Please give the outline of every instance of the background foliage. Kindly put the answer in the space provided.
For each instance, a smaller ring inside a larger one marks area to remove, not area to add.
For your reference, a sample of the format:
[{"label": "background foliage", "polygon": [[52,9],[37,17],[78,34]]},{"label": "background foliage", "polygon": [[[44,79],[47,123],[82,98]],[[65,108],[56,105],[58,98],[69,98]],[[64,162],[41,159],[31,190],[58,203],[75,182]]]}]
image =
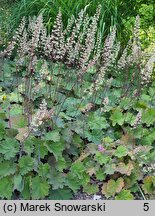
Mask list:
[{"label": "background foliage", "polygon": [[[153,81],[154,53],[152,49],[153,34],[154,30],[153,21],[154,13],[153,8],[153,1],[102,1],[101,14],[100,20],[97,12],[94,16],[97,6],[96,1],[55,1],[28,1],[9,2],[9,8],[4,1],[1,16],[1,41],[0,76],[0,199],[72,199],[77,192],[102,195],[106,199],[126,200],[139,199],[154,199],[155,193],[155,99],[155,82]],[[137,16],[134,31],[131,27],[138,12],[142,17],[142,27],[141,36],[145,46],[152,45],[146,52],[142,52],[138,35],[139,31],[139,20]],[[30,19],[29,23],[23,20],[19,28],[15,28],[23,15],[38,15],[41,11],[43,15],[44,25],[41,16]],[[65,29],[69,19],[73,14],[78,17],[67,32],[61,27],[63,19]],[[79,11],[83,8],[87,8],[87,16],[78,16]],[[148,32],[150,35],[151,41],[145,39]],[[60,12],[54,20],[61,5],[62,17]],[[114,24],[117,28],[117,34],[115,39],[115,31]],[[10,31],[14,36],[9,37]],[[14,28],[9,29],[12,23]],[[121,40],[122,47],[117,39]],[[48,32],[52,34],[46,34],[46,27]],[[129,44],[125,42],[130,38]],[[89,25],[86,18],[89,18]]]},{"label": "background foliage", "polygon": [[[146,47],[154,40],[154,21],[155,17],[154,0],[131,0],[127,1],[117,0],[91,0],[79,0],[75,2],[74,0],[69,1],[65,0],[64,1],[60,0],[54,1],[56,0],[27,0],[5,1],[1,0],[0,4],[2,8],[8,8],[2,11],[0,20],[4,20],[1,23],[3,31],[7,34],[7,37],[10,36],[10,31],[12,32],[19,25],[20,21],[23,16],[32,16],[37,15],[42,12],[44,16],[44,21],[49,31],[50,31],[57,14],[60,7],[63,15],[64,24],[66,27],[69,18],[73,15],[77,17],[77,16],[81,9],[86,7],[89,15],[93,15],[95,12],[98,4],[102,4],[102,10],[100,22],[100,31],[102,36],[106,36],[109,32],[111,27],[116,24],[118,31],[118,37],[124,45],[128,40],[131,34],[132,34],[131,29],[134,23],[135,19],[134,17],[139,14],[141,18],[142,38]],[[3,22],[7,19],[7,23]]]}]

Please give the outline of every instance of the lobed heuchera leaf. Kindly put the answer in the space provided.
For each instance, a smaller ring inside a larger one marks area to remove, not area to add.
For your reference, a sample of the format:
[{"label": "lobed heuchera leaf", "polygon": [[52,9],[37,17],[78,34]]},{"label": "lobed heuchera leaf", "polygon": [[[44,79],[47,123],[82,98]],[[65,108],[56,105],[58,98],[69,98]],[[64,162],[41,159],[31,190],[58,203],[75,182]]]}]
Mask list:
[{"label": "lobed heuchera leaf", "polygon": [[31,137],[29,137],[23,142],[23,146],[24,150],[23,148],[24,152],[26,152],[29,156],[33,153],[34,149],[34,144],[35,140],[34,142],[35,138],[34,138],[30,136]]},{"label": "lobed heuchera leaf", "polygon": [[11,199],[13,190],[13,183],[11,178],[5,177],[1,179],[0,180],[0,197],[1,199],[8,198],[6,199]]},{"label": "lobed heuchera leaf", "polygon": [[93,176],[91,175],[96,174],[96,170],[95,167],[90,167],[88,168],[87,169],[87,173],[90,175],[88,176]]},{"label": "lobed heuchera leaf", "polygon": [[46,133],[46,134],[44,138],[46,140],[50,141],[59,142],[60,140],[60,135],[58,131],[53,131]]},{"label": "lobed heuchera leaf", "polygon": [[104,167],[104,173],[109,174],[107,175],[111,175],[115,173],[116,169],[116,164],[114,163],[107,163]]},{"label": "lobed heuchera leaf", "polygon": [[108,124],[105,118],[102,116],[97,115],[97,113],[93,112],[89,114],[88,119],[88,125],[91,130],[94,130],[92,129],[97,130],[106,129],[108,126]]},{"label": "lobed heuchera leaf", "polygon": [[[40,158],[43,159],[44,159],[45,156],[48,155],[49,151],[48,153],[48,148],[44,145],[47,143],[45,141],[38,138],[33,137],[35,138],[33,138],[34,148],[34,152],[37,158],[38,154]],[[28,146],[24,146],[27,148],[24,150],[29,150],[27,149],[28,147]]]},{"label": "lobed heuchera leaf", "polygon": [[100,152],[96,152],[95,159],[100,165],[107,164],[110,160],[111,158],[107,155]]},{"label": "lobed heuchera leaf", "polygon": [[45,145],[50,153],[53,153],[57,161],[59,157],[62,157],[62,153],[64,149],[64,141],[63,140],[58,142],[48,141],[46,142]]},{"label": "lobed heuchera leaf", "polygon": [[25,177],[24,178],[24,187],[21,193],[21,194],[23,198],[23,199],[28,200],[30,200],[31,196],[31,192],[30,194],[31,190],[32,180],[31,181],[32,177],[31,176],[27,176]]},{"label": "lobed heuchera leaf", "polygon": [[116,172],[120,172],[122,174],[126,174],[124,175],[130,176],[132,171],[134,168],[133,164],[130,160],[128,163],[129,164],[126,164],[122,162],[118,164],[115,170]]},{"label": "lobed heuchera leaf", "polygon": [[64,140],[68,143],[71,143],[72,141],[73,133],[71,129],[70,128],[66,128],[62,130],[62,136]]},{"label": "lobed heuchera leaf", "polygon": [[102,168],[99,168],[96,172],[96,178],[101,181],[105,180],[106,176],[106,174],[104,173]]},{"label": "lobed heuchera leaf", "polygon": [[109,180],[108,183],[104,183],[102,189],[102,193],[108,198],[115,195],[115,194],[120,192],[124,186],[124,182],[123,177],[122,179],[121,177],[116,180],[116,181],[112,179]]},{"label": "lobed heuchera leaf", "polygon": [[15,129],[24,128],[27,126],[28,122],[27,117],[23,115],[18,115],[16,116],[12,116],[10,119],[12,127],[13,128]]},{"label": "lobed heuchera leaf", "polygon": [[[83,174],[83,178],[80,179],[81,186],[86,187],[90,181],[90,177],[85,171]],[[75,177],[75,179],[76,179],[76,178]]]},{"label": "lobed heuchera leaf", "polygon": [[0,153],[2,153],[3,154],[5,159],[7,160],[11,160],[9,159],[14,158],[19,151],[19,145],[18,141],[15,140],[10,138],[6,138],[4,141],[0,141]]},{"label": "lobed heuchera leaf", "polygon": [[154,180],[153,176],[149,176],[145,177],[145,179],[143,180],[143,184],[142,187],[145,193],[148,194],[155,194],[155,187]]},{"label": "lobed heuchera leaf", "polygon": [[62,188],[60,188],[56,190],[51,190],[49,198],[51,200],[69,200],[73,197],[73,193],[72,192],[69,188],[65,187],[65,188],[60,189]]},{"label": "lobed heuchera leaf", "polygon": [[27,174],[28,172],[33,170],[34,168],[34,159],[32,157],[28,156],[23,156],[23,157],[19,159],[19,162],[20,174],[23,175]]},{"label": "lobed heuchera leaf", "polygon": [[46,180],[42,180],[41,177],[37,176],[33,178],[32,181],[32,199],[44,199],[49,193],[49,189],[50,187],[47,181]]},{"label": "lobed heuchera leaf", "polygon": [[95,143],[96,144],[100,144],[102,142],[103,134],[102,130],[95,130],[95,129],[91,131],[87,131],[86,129],[85,133],[85,137],[87,137],[87,139],[91,142]]},{"label": "lobed heuchera leaf", "polygon": [[73,163],[71,167],[71,171],[72,175],[76,177],[76,175],[78,179],[82,179],[83,177],[83,173],[85,172],[85,168],[82,162],[80,161],[76,161],[78,162]]},{"label": "lobed heuchera leaf", "polygon": [[122,146],[118,146],[114,154],[116,156],[119,158],[121,158],[127,155],[128,153],[128,151],[126,147],[121,145]]},{"label": "lobed heuchera leaf", "polygon": [[138,179],[137,173],[133,172],[135,173],[131,173],[131,175],[129,176],[124,177],[125,187],[125,188],[129,189],[130,188],[137,183],[137,179]]},{"label": "lobed heuchera leaf", "polygon": [[4,161],[0,163],[0,178],[7,177],[5,176],[13,175],[16,171],[16,166],[17,168],[16,164],[10,161]]},{"label": "lobed heuchera leaf", "polygon": [[10,129],[6,129],[6,133],[9,138],[16,138],[17,133],[18,135],[18,130],[17,129],[9,128]]},{"label": "lobed heuchera leaf", "polygon": [[52,184],[52,189],[55,190],[61,188],[63,188],[65,183],[65,175],[62,173],[58,172],[55,168],[51,168],[50,171],[50,173],[48,177],[48,181],[51,186]]},{"label": "lobed heuchera leaf", "polygon": [[78,188],[79,190],[81,186],[81,184],[80,180],[76,180],[78,179],[76,178],[70,173],[68,173],[66,177],[66,185],[72,190],[73,190],[74,193],[77,192]]},{"label": "lobed heuchera leaf", "polygon": [[50,165],[48,163],[42,164],[44,163],[40,163],[38,168],[38,172],[39,176],[43,178],[44,179],[48,178],[50,171]]},{"label": "lobed heuchera leaf", "polygon": [[55,167],[59,172],[63,172],[63,169],[66,169],[67,165],[67,164],[66,160],[62,157],[58,159],[55,165]]},{"label": "lobed heuchera leaf", "polygon": [[149,126],[155,122],[155,108],[149,108],[147,109],[146,109],[142,116],[142,123],[144,123],[148,126]]},{"label": "lobed heuchera leaf", "polygon": [[113,110],[113,112],[110,118],[112,122],[112,125],[115,126],[116,124],[121,125],[123,125],[124,119],[124,117],[121,110],[120,109],[117,109]]},{"label": "lobed heuchera leaf", "polygon": [[115,200],[133,200],[134,198],[130,191],[128,190],[123,189],[115,198]]},{"label": "lobed heuchera leaf", "polygon": [[14,191],[16,189],[17,190],[21,192],[22,192],[22,191],[24,187],[24,182],[22,177],[19,173],[19,175],[15,175],[14,178]]},{"label": "lobed heuchera leaf", "polygon": [[4,122],[0,120],[0,140],[2,140],[5,136],[6,134]]},{"label": "lobed heuchera leaf", "polygon": [[96,194],[98,191],[99,193],[99,189],[97,184],[93,184],[95,185],[88,183],[90,184],[87,184],[84,188],[83,186],[83,191],[90,195],[92,194]]}]

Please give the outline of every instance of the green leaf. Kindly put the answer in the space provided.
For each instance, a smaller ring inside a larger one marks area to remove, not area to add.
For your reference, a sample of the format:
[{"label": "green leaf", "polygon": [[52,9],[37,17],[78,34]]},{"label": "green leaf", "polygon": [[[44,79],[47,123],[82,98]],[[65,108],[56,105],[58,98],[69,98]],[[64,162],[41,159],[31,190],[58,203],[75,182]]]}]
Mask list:
[{"label": "green leaf", "polygon": [[44,199],[49,193],[49,189],[50,187],[47,181],[46,180],[42,180],[39,176],[37,176],[33,178],[32,181],[32,199]]},{"label": "green leaf", "polygon": [[[0,110],[0,122],[2,122],[1,120],[5,120],[6,118],[6,114],[2,112],[1,113],[1,108]],[[1,124],[2,123],[0,123],[0,124]]]},{"label": "green leaf", "polygon": [[87,137],[89,141],[90,141],[96,144],[100,144],[102,142],[103,136],[103,131],[101,130],[92,130],[91,132],[89,131],[85,131],[85,137]]},{"label": "green leaf", "polygon": [[149,126],[155,122],[155,108],[148,108],[150,109],[146,109],[142,116],[142,123],[144,123],[148,126]]},{"label": "green leaf", "polygon": [[96,178],[101,181],[105,180],[106,176],[104,172],[102,171],[104,170],[100,168],[100,170],[99,168],[96,172]]},{"label": "green leaf", "polygon": [[98,185],[87,184],[83,189],[83,191],[90,195],[93,194],[97,194],[95,193],[99,192],[99,190]]},{"label": "green leaf", "polygon": [[134,168],[133,163],[130,161],[126,164],[122,162],[120,164],[119,162],[115,170],[116,171],[121,173],[122,174],[126,174],[124,175],[130,176],[132,171]]},{"label": "green leaf", "polygon": [[27,174],[28,172],[33,170],[34,168],[34,159],[32,157],[28,156],[23,156],[23,157],[19,159],[19,162],[20,174],[23,175]]},{"label": "green leaf", "polygon": [[66,185],[72,190],[73,190],[74,193],[77,192],[78,188],[79,190],[81,186],[81,181],[77,179],[77,178],[72,175],[72,173],[68,173],[66,179]]},{"label": "green leaf", "polygon": [[124,146],[118,146],[114,154],[116,156],[119,158],[126,156],[128,153],[128,151],[126,147]]},{"label": "green leaf", "polygon": [[64,128],[65,124],[62,118],[61,118],[54,116],[53,115],[52,119],[55,125],[59,128]]},{"label": "green leaf", "polygon": [[10,128],[12,129],[6,129],[6,133],[9,138],[13,138],[18,134],[18,130],[16,129]]},{"label": "green leaf", "polygon": [[34,147],[35,138],[31,137],[30,137],[26,139],[23,144],[24,148],[24,150],[29,156],[33,153]]},{"label": "green leaf", "polygon": [[[143,136],[144,135],[141,139],[141,144],[144,145],[150,145],[151,146],[155,139],[155,129],[153,128],[152,132],[150,128],[148,132],[148,134],[147,132],[145,136],[143,132]],[[142,129],[141,132],[142,134]]]},{"label": "green leaf", "polygon": [[71,172],[73,176],[77,176],[79,178],[77,179],[82,179],[83,177],[83,173],[85,172],[85,168],[82,162],[78,161],[78,162],[72,164],[71,168]]},{"label": "green leaf", "polygon": [[31,181],[31,176],[28,176],[24,178],[24,187],[21,193],[23,197],[23,199],[28,200],[30,200],[31,196],[31,192],[30,194],[31,190],[30,185],[32,184]]},{"label": "green leaf", "polygon": [[121,125],[123,125],[124,121],[124,118],[121,110],[119,109],[115,109],[112,114],[110,118],[112,122],[112,125],[115,126],[116,124]]},{"label": "green leaf", "polygon": [[55,167],[58,171],[62,172],[64,168],[65,169],[67,166],[65,159],[62,157],[61,158],[60,157],[56,163]]},{"label": "green leaf", "polygon": [[0,153],[2,153],[3,154],[5,159],[7,160],[11,160],[9,159],[14,158],[19,151],[19,145],[18,141],[15,140],[10,138],[6,138],[6,140],[0,142]]},{"label": "green leaf", "polygon": [[148,194],[153,194],[151,193],[155,192],[155,188],[153,184],[153,177],[151,176],[146,176],[148,177],[144,177],[146,178],[144,179],[142,187],[145,193]]},{"label": "green leaf", "polygon": [[10,120],[11,120],[11,122],[12,128],[17,129],[21,128],[25,128],[27,126],[28,122],[27,117],[23,115],[18,115],[16,116],[12,116]]},{"label": "green leaf", "polygon": [[7,177],[0,179],[0,195],[1,199],[8,198],[6,199],[11,199],[13,190],[13,183],[11,179]]},{"label": "green leaf", "polygon": [[14,190],[17,190],[21,192],[23,190],[24,186],[24,182],[22,177],[19,173],[19,175],[14,176]]},{"label": "green leaf", "polygon": [[21,103],[22,99],[21,95],[16,92],[18,91],[14,92],[16,91],[12,92],[11,93],[9,97],[9,101],[19,103],[19,100]]},{"label": "green leaf", "polygon": [[68,125],[69,129],[70,128],[74,131],[81,136],[83,135],[83,128],[84,124],[82,120],[77,120],[73,122],[70,122]]},{"label": "green leaf", "polygon": [[56,142],[60,141],[60,135],[58,131],[53,131],[46,133],[45,137],[43,138],[48,141],[52,141]]},{"label": "green leaf", "polygon": [[74,133],[73,137],[72,144],[78,147],[81,147],[83,143],[83,141],[78,134]]},{"label": "green leaf", "polygon": [[129,190],[125,190],[125,189],[121,191],[115,198],[115,200],[133,200],[134,198],[130,191]]},{"label": "green leaf", "polygon": [[49,177],[48,181],[50,185],[51,184],[52,185],[52,189],[55,190],[59,188],[63,188],[64,187],[65,179],[65,175],[64,177],[63,173],[58,172],[58,171],[53,168],[53,169],[50,170],[50,173],[48,179]]},{"label": "green leaf", "polygon": [[34,150],[36,157],[38,157],[38,154],[40,158],[43,159],[44,159],[45,156],[48,155],[48,150],[46,146],[45,145],[45,141],[38,138],[35,138],[34,136],[33,141],[35,147]]},{"label": "green leaf", "polygon": [[136,185],[138,177],[137,171],[136,173],[131,173],[131,175],[129,176],[124,177],[125,185],[125,187],[128,188],[126,189],[131,188],[135,185]]},{"label": "green leaf", "polygon": [[124,109],[127,110],[130,108],[131,104],[131,99],[129,98],[123,98],[123,100],[121,100],[119,106]]},{"label": "green leaf", "polygon": [[110,157],[107,155],[100,152],[96,152],[95,159],[100,165],[106,164],[110,161]]},{"label": "green leaf", "polygon": [[[10,114],[12,116],[22,115],[23,109],[21,105],[15,104],[11,107]],[[22,101],[22,100],[21,99],[21,101]],[[18,103],[18,102],[17,101],[17,103]]]},{"label": "green leaf", "polygon": [[146,109],[148,107],[147,103],[141,100],[139,100],[135,105],[136,110],[139,109]]},{"label": "green leaf", "polygon": [[125,122],[131,125],[132,127],[135,123],[135,119],[136,119],[134,115],[132,114],[134,113],[127,112],[125,115],[125,119],[124,117]]},{"label": "green leaf", "polygon": [[4,121],[3,123],[0,119],[0,140],[2,140],[5,136],[6,134],[5,130],[5,126]]},{"label": "green leaf", "polygon": [[152,99],[151,98],[149,95],[143,94],[142,94],[141,99],[147,102],[148,102]]},{"label": "green leaf", "polygon": [[68,128],[66,128],[62,131],[62,135],[63,139],[68,143],[71,143],[72,142],[72,138],[73,134],[72,130]]},{"label": "green leaf", "polygon": [[89,152],[92,154],[96,154],[97,150],[97,145],[93,143],[89,143],[88,148]]},{"label": "green leaf", "polygon": [[[96,174],[96,170],[98,170],[100,166],[97,166],[96,162],[93,160],[87,160],[89,161],[85,164],[83,165],[85,165],[86,173],[90,174],[88,175],[91,176],[93,175]],[[89,150],[87,150],[88,152],[89,155]],[[82,154],[81,154],[82,156],[84,155]]]},{"label": "green leaf", "polygon": [[109,180],[108,183],[104,183],[102,189],[102,193],[105,194],[106,197],[108,198],[115,195],[115,194],[120,192],[124,186],[124,182],[123,177],[122,179],[121,177],[116,180],[116,181],[112,179]]},{"label": "green leaf", "polygon": [[73,196],[73,194],[71,190],[67,188],[63,188],[61,189],[53,190],[52,189],[51,194],[49,198],[51,200],[70,200]]},{"label": "green leaf", "polygon": [[5,162],[1,162],[0,165],[0,178],[7,177],[5,176],[13,175],[16,171],[16,164],[10,161],[3,161]]},{"label": "green leaf", "polygon": [[38,172],[39,176],[43,178],[44,179],[46,179],[49,175],[50,171],[50,167],[48,163],[44,163],[46,164],[41,163],[41,165],[40,163],[38,169],[40,170]]},{"label": "green leaf", "polygon": [[99,130],[106,129],[108,126],[106,119],[104,117],[100,116],[96,113],[95,112],[91,112],[90,114],[89,112],[88,121],[88,125],[91,130]]},{"label": "green leaf", "polygon": [[62,153],[64,149],[64,141],[63,140],[59,142],[54,142],[50,141],[46,142],[45,145],[50,153],[53,153],[57,161],[59,157],[62,157]]},{"label": "green leaf", "polygon": [[104,168],[105,168],[105,169],[104,173],[108,175],[111,175],[115,173],[116,169],[116,164],[112,163],[107,163],[109,164],[106,164]]},{"label": "green leaf", "polygon": [[7,75],[7,77],[10,77],[11,71],[12,73],[11,65],[7,63],[4,63],[3,65],[3,69],[4,71]]},{"label": "green leaf", "polygon": [[90,176],[86,173],[84,171],[83,176],[80,180],[81,186],[86,187],[86,184],[87,186],[90,181]]}]

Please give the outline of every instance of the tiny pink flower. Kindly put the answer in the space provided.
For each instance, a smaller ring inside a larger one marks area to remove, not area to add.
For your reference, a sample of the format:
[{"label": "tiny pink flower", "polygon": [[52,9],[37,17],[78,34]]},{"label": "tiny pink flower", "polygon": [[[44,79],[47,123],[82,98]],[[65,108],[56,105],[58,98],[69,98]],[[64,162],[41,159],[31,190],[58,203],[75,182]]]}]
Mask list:
[{"label": "tiny pink flower", "polygon": [[106,149],[101,145],[98,145],[98,151],[103,153],[103,151],[104,153]]}]

